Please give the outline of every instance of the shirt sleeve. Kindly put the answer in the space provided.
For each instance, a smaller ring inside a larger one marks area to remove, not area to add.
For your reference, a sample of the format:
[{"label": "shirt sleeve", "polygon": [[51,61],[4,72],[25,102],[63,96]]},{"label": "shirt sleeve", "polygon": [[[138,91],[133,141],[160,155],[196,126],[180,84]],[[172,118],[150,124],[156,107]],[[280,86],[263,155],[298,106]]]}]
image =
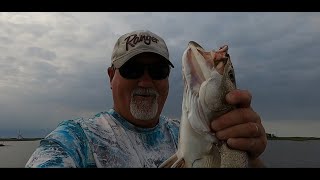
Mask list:
[{"label": "shirt sleeve", "polygon": [[92,166],[92,163],[89,162],[89,156],[92,154],[90,150],[88,141],[84,132],[80,125],[73,120],[67,120],[60,123],[57,128],[53,131],[41,141],[39,146],[34,152],[24,167],[37,168],[78,168]]}]

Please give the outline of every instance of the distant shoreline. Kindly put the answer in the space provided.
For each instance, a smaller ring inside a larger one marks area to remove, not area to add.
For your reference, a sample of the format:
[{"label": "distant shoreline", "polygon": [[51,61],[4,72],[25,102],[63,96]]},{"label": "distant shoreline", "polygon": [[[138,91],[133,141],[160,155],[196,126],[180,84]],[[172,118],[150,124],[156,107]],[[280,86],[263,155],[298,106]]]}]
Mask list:
[{"label": "distant shoreline", "polygon": [[0,144],[4,144],[2,143],[1,142],[2,141],[34,141],[44,139],[42,138],[24,138],[20,139],[16,138],[0,138],[0,142]]},{"label": "distant shoreline", "polygon": [[14,141],[35,141],[43,139],[44,138],[24,138],[20,139],[16,138],[0,138],[0,147],[5,146],[7,145],[3,142]]},{"label": "distant shoreline", "polygon": [[300,141],[315,140],[320,140],[320,138],[318,137],[267,137],[268,140],[287,140],[296,141]]}]

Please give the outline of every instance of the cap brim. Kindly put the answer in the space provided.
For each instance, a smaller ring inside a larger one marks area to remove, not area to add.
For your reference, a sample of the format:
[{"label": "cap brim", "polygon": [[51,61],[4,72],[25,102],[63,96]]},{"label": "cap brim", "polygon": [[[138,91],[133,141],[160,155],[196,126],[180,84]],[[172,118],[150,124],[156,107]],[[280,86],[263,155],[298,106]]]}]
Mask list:
[{"label": "cap brim", "polygon": [[156,54],[160,56],[173,68],[174,68],[174,66],[169,59],[168,59],[163,55],[155,51],[150,51],[151,50],[147,51],[134,51],[127,55],[127,56],[120,58],[122,59],[118,59],[112,63],[114,64],[113,65],[117,68],[119,68],[128,61],[135,56],[143,53],[152,53]]}]

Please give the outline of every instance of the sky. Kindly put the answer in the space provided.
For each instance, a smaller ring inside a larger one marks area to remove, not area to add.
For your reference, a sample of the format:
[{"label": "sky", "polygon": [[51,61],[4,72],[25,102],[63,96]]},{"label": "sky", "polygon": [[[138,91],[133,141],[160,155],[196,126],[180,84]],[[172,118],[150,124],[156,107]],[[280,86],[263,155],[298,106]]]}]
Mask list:
[{"label": "sky", "polygon": [[80,117],[89,118],[100,112],[106,111],[113,106],[111,91],[107,74],[107,69],[110,65],[111,53],[117,38],[123,34],[134,30],[147,29],[159,35],[166,41],[170,54],[170,58],[175,67],[171,72],[169,79],[170,87],[169,95],[162,114],[172,118],[180,118],[183,87],[181,71],[181,60],[182,54],[190,40],[196,41],[207,50],[216,49],[226,43],[229,47],[229,53],[234,66],[237,85],[239,89],[249,90],[252,95],[252,107],[260,116],[266,132],[281,136],[313,136],[320,137],[320,97],[318,93],[320,86],[320,13],[316,12],[206,12],[145,12],[115,12],[111,13],[105,12],[1,12],[0,18],[0,137],[16,137],[19,132],[25,137],[44,136],[57,126],[62,120],[72,119]]}]

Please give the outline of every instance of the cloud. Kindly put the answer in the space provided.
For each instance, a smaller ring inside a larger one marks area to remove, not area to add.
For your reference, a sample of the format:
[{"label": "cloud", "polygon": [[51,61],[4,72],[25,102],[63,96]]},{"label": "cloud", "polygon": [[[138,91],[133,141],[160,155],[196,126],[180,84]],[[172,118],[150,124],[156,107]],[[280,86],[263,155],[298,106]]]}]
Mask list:
[{"label": "cloud", "polygon": [[28,47],[26,53],[27,56],[36,57],[37,57],[47,60],[54,60],[56,58],[56,54],[54,52],[37,47]]},{"label": "cloud", "polygon": [[[14,128],[18,126],[22,128],[52,128],[62,120],[82,116],[88,117],[112,107],[111,94],[107,72],[114,43],[121,34],[138,29],[148,29],[162,36],[166,41],[169,48],[171,60],[175,66],[170,75],[170,91],[163,113],[169,117],[180,118],[183,86],[181,71],[181,56],[187,44],[190,40],[196,41],[206,49],[215,49],[224,44],[228,44],[230,53],[235,69],[237,83],[239,88],[249,90],[253,94],[252,105],[266,123],[278,121],[282,123],[281,127],[285,128],[285,123],[299,122],[307,119],[309,123],[318,121],[319,116],[317,112],[320,107],[317,103],[320,99],[316,92],[319,88],[318,77],[320,77],[320,61],[318,61],[318,50],[320,46],[319,21],[319,13],[288,13],[248,12],[235,13],[221,12],[155,12],[105,13],[75,12],[71,13],[51,12],[38,13],[34,12],[20,13],[0,13],[0,52],[0,121],[1,127]],[[301,134],[308,134],[305,129]]]}]

